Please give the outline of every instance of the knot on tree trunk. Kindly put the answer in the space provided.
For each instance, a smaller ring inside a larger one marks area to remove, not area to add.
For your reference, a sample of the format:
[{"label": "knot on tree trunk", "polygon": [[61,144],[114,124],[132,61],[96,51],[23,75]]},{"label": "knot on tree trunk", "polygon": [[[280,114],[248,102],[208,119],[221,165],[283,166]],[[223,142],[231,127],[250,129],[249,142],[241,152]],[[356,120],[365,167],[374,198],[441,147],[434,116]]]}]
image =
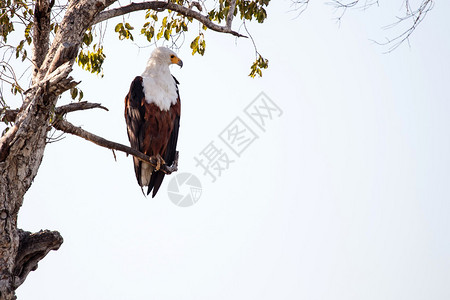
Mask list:
[{"label": "knot on tree trunk", "polygon": [[23,283],[30,272],[36,270],[38,266],[38,262],[42,259],[52,250],[58,250],[64,240],[58,231],[42,230],[36,233],[33,233],[19,229],[18,231],[19,237],[19,247],[15,262],[13,273],[14,277],[14,289],[16,289]]}]

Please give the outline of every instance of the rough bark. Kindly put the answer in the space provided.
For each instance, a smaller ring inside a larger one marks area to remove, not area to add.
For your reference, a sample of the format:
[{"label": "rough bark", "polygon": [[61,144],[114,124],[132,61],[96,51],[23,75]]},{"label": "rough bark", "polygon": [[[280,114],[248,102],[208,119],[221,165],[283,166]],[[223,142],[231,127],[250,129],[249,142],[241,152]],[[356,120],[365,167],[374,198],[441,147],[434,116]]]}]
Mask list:
[{"label": "rough bark", "polygon": [[42,230],[36,233],[27,232],[20,229],[18,230],[19,238],[19,246],[17,255],[15,259],[15,264],[13,272],[14,278],[14,289],[20,286],[25,280],[30,271],[36,270],[38,266],[38,262],[46,256],[49,251],[59,249],[63,241],[62,236],[56,231]]},{"label": "rough bark", "polygon": [[34,14],[33,41],[33,52],[32,61],[34,65],[33,72],[33,82],[35,82],[35,78],[44,60],[49,48],[49,44],[51,9],[54,4],[54,0],[38,0],[35,5]]}]

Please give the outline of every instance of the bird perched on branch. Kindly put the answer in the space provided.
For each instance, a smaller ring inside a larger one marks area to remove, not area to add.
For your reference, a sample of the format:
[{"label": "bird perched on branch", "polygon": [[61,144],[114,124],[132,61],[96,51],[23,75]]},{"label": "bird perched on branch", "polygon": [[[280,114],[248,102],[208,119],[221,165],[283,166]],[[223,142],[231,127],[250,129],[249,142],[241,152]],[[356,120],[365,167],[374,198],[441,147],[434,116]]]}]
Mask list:
[{"label": "bird perched on branch", "polygon": [[152,197],[156,195],[165,175],[160,169],[163,164],[171,165],[175,159],[180,117],[180,100],[178,88],[179,82],[171,74],[169,68],[170,64],[176,64],[182,67],[183,63],[173,51],[165,47],[158,47],[152,53],[145,70],[141,76],[137,76],[131,84],[129,92],[125,98],[125,116],[129,140],[132,147],[149,156],[155,157],[157,161],[156,167],[141,161],[133,157],[134,168],[138,183],[141,187],[148,186],[147,195],[153,190]]}]

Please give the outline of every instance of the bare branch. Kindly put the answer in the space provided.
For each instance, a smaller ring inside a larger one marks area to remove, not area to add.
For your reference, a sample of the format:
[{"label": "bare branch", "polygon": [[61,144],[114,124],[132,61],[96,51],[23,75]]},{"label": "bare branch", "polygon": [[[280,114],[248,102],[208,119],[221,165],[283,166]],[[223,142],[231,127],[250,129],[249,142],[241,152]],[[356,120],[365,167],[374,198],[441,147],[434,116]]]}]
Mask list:
[{"label": "bare branch", "polygon": [[294,0],[291,5],[292,9],[292,11],[296,11],[297,13],[297,17],[299,17],[307,8],[309,4],[309,0]]},{"label": "bare branch", "polygon": [[213,22],[206,16],[198,12],[186,7],[171,2],[151,1],[146,2],[138,3],[132,3],[126,6],[101,12],[94,20],[93,25],[111,18],[119,16],[130,13],[135,11],[151,9],[157,11],[161,11],[166,9],[174,11],[184,16],[193,18],[197,20],[203,24],[210,29],[218,32],[231,34],[238,37],[247,37],[242,35],[235,31],[231,30],[231,23],[226,26],[222,26],[217,24]]},{"label": "bare branch", "polygon": [[[142,153],[137,150],[119,143],[113,142],[91,133],[79,127],[77,127],[65,120],[58,120],[53,123],[53,127],[64,132],[72,134],[80,137],[94,143],[99,146],[107,148],[111,150],[115,150],[123,152],[133,156],[142,161],[150,164],[155,167],[157,166],[157,159],[154,157],[150,157]],[[160,170],[167,174],[177,171],[177,158],[172,166],[162,165]]]},{"label": "bare branch", "polygon": [[85,101],[81,101],[83,102],[72,103],[58,107],[55,110],[55,114],[61,116],[62,116],[67,113],[77,111],[91,109],[96,108],[100,108],[105,110],[108,111],[108,109],[100,104],[98,103],[92,103]]},{"label": "bare branch", "polygon": [[134,3],[121,7],[101,12],[94,20],[92,24],[96,24],[115,17],[127,14],[133,12],[141,10],[146,10],[151,9],[156,11],[160,11],[166,9],[168,4],[167,2],[157,1],[149,1],[151,2]]},{"label": "bare branch", "polygon": [[[390,29],[401,24],[411,21],[406,30],[399,34],[394,38],[390,39],[388,38],[386,42],[381,42],[373,41],[377,44],[382,45],[391,45],[387,52],[391,52],[405,42],[408,42],[410,37],[424,19],[427,14],[434,6],[434,0],[421,0],[420,5],[416,8],[411,8],[411,0],[404,0],[405,11],[403,16],[397,17],[397,21],[390,25],[383,28]],[[330,0],[329,4],[333,5],[336,10],[341,12],[337,19],[339,22],[347,10],[347,9],[354,8],[359,8],[363,10],[367,9],[374,5],[379,5],[379,0],[365,0],[364,2],[360,0]],[[300,0],[296,0],[296,2],[301,2]]]},{"label": "bare branch", "polygon": [[[72,103],[58,107],[55,110],[55,114],[60,117],[61,117],[70,112],[85,110],[96,108],[100,108],[105,110],[108,111],[108,109],[100,104],[98,103],[92,103],[85,101],[81,101],[83,102]],[[1,116],[0,121],[3,122],[14,122],[15,119],[19,111],[18,109],[5,109]]]},{"label": "bare branch", "polygon": [[409,38],[416,29],[424,19],[429,11],[433,8],[434,4],[434,0],[423,0],[419,7],[416,9],[411,9],[410,5],[409,0],[405,0],[406,11],[406,15],[403,17],[398,17],[398,21],[386,27],[387,28],[391,28],[400,24],[407,20],[412,19],[412,24],[408,28],[395,38],[391,39],[387,39],[387,42],[375,42],[376,44],[383,45],[391,45],[387,52],[391,52],[400,46],[404,41],[409,42]]},{"label": "bare branch", "polygon": [[25,280],[29,272],[36,270],[38,266],[38,262],[44,258],[51,250],[58,250],[63,242],[63,239],[59,232],[46,230],[35,233],[24,231],[19,229],[19,247],[14,266],[14,289],[18,288]]}]

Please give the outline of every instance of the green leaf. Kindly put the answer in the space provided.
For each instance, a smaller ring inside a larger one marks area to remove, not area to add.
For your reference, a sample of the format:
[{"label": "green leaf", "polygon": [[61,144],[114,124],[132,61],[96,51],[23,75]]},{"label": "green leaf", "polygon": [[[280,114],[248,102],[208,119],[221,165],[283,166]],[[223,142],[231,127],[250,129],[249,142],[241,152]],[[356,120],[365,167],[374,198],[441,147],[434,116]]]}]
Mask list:
[{"label": "green leaf", "polygon": [[161,27],[156,37],[157,37],[157,41],[158,40],[163,36],[164,31],[164,27]]},{"label": "green leaf", "polygon": [[75,88],[71,88],[70,90],[71,98],[74,99],[77,97],[78,93],[78,89],[74,87]]},{"label": "green leaf", "polygon": [[118,23],[115,27],[115,32],[119,32],[123,27],[123,24],[122,23]]},{"label": "green leaf", "polygon": [[164,36],[166,40],[169,40],[170,38],[170,31],[166,29],[164,32]]},{"label": "green leaf", "polygon": [[200,37],[198,36],[191,42],[190,47],[192,50],[193,48],[192,55],[193,55],[197,52],[198,48],[198,42]]},{"label": "green leaf", "polygon": [[255,75],[259,75],[259,77],[262,77],[262,69],[267,69],[268,67],[268,60],[264,58],[259,54],[258,53],[258,57],[252,65],[251,67],[251,71],[249,75],[249,76],[253,78],[257,76]]},{"label": "green leaf", "polygon": [[133,30],[135,28],[133,27],[128,23],[125,23],[125,28],[129,30]]}]

